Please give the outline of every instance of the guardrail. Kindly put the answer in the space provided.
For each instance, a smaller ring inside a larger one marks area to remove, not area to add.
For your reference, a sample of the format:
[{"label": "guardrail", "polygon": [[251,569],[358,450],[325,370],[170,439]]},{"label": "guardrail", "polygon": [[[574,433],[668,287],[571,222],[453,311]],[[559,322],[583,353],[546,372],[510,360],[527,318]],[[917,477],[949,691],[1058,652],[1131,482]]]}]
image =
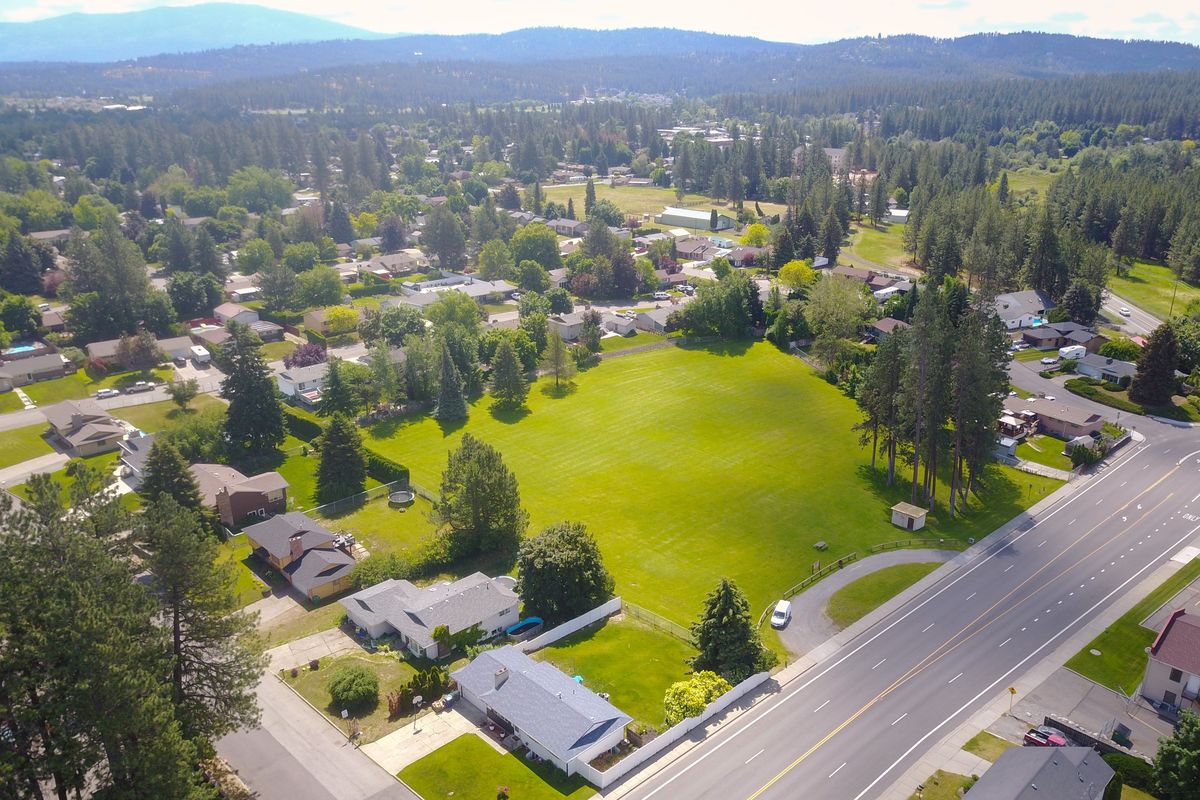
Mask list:
[{"label": "guardrail", "polygon": [[[782,593],[782,598],[790,598],[827,576],[843,568],[848,564],[858,560],[859,556],[856,551],[841,557],[814,572],[809,576]],[[761,613],[756,626],[761,627],[767,616],[773,608],[773,603]]]}]

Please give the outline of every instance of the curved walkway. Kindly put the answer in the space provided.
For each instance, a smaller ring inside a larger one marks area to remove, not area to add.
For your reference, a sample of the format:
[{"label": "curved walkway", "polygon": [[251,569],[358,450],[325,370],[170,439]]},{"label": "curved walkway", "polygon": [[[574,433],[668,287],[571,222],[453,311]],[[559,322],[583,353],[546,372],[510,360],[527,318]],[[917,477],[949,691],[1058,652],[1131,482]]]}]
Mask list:
[{"label": "curved walkway", "polygon": [[802,655],[828,640],[840,630],[825,614],[826,605],[834,592],[857,579],[884,568],[900,564],[937,561],[944,563],[960,553],[956,550],[915,549],[888,551],[862,558],[821,580],[808,589],[793,597],[792,620],[787,627],[779,631],[781,640],[793,655]]}]

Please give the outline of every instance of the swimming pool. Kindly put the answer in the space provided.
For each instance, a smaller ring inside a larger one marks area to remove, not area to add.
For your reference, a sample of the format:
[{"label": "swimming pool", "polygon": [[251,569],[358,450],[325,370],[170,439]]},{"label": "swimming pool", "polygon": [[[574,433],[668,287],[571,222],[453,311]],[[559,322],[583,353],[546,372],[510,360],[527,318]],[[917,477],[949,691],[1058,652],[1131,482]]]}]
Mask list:
[{"label": "swimming pool", "polygon": [[28,353],[39,349],[40,345],[36,344],[17,344],[3,351],[2,355],[14,355]]}]

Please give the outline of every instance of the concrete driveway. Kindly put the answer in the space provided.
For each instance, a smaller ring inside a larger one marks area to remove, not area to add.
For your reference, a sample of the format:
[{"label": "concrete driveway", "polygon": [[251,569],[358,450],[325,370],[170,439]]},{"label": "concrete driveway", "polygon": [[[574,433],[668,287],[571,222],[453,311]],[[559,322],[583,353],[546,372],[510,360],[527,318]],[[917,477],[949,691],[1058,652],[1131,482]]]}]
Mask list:
[{"label": "concrete driveway", "polygon": [[390,774],[396,774],[414,762],[463,735],[477,735],[501,755],[508,753],[497,741],[481,732],[480,727],[484,721],[483,715],[467,703],[460,701],[450,709],[439,713],[424,713],[414,721],[380,739],[362,746],[361,750]]}]

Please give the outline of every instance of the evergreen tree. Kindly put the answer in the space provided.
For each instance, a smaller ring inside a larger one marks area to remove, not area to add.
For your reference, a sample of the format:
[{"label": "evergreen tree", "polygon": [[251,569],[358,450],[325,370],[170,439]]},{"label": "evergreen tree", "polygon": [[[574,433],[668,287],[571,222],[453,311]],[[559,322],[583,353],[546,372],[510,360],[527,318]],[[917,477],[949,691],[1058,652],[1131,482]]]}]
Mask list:
[{"label": "evergreen tree", "polygon": [[728,579],[722,579],[718,587],[707,596],[703,613],[692,626],[693,643],[699,652],[691,661],[693,671],[709,670],[717,673],[735,685],[755,672],[767,669],[774,664],[775,654],[763,647],[751,616],[748,600],[736,584]]},{"label": "evergreen tree", "polygon": [[1043,291],[1056,301],[1062,297],[1067,288],[1069,279],[1068,267],[1064,258],[1051,210],[1048,203],[1037,216],[1029,233],[1027,244],[1027,255],[1024,267],[1024,281],[1031,288]]},{"label": "evergreen tree", "polygon": [[828,259],[831,265],[836,264],[840,249],[843,236],[843,229],[832,204],[827,211],[825,218],[822,224],[820,235],[821,247],[821,254]]},{"label": "evergreen tree", "polygon": [[528,514],[521,508],[519,488],[515,477],[504,463],[497,450],[468,433],[463,436],[459,448],[449,455],[447,467],[443,473],[439,502],[435,511],[443,527],[451,556],[455,558],[487,553],[515,553],[528,524]]},{"label": "evergreen tree", "polygon": [[709,223],[709,227],[710,231],[716,231],[718,224],[718,215],[715,208],[710,211]]},{"label": "evergreen tree", "polygon": [[3,257],[0,263],[0,289],[16,294],[35,294],[42,290],[41,267],[40,260],[26,238],[14,232],[8,235]]},{"label": "evergreen tree", "polygon": [[197,273],[209,274],[219,277],[224,277],[224,272],[215,242],[212,237],[204,226],[200,226],[193,238],[191,261],[191,270]]},{"label": "evergreen tree", "polygon": [[528,392],[528,385],[523,374],[514,348],[509,338],[503,338],[498,346],[492,364],[492,392],[496,399],[497,405],[505,409],[517,409],[524,405]]},{"label": "evergreen tree", "polygon": [[192,256],[193,252],[191,238],[186,228],[177,219],[170,219],[164,227],[163,236],[165,240],[165,262],[169,271],[190,271],[192,267]]},{"label": "evergreen tree", "polygon": [[566,218],[572,220],[576,220],[576,214],[575,209],[573,203],[573,198],[569,197],[568,198],[566,210]]},{"label": "evergreen tree", "polygon": [[1001,174],[1001,175],[997,191],[997,198],[1001,205],[1007,205],[1009,200],[1010,190],[1006,171]]},{"label": "evergreen tree", "polygon": [[320,438],[320,460],[318,468],[316,493],[318,502],[324,504],[359,494],[365,490],[366,471],[360,436],[354,423],[349,417],[341,413],[336,413]]},{"label": "evergreen tree", "polygon": [[906,329],[898,328],[880,342],[859,390],[858,404],[864,415],[864,422],[857,426],[861,433],[860,442],[871,446],[871,465],[874,470],[877,455],[881,445],[887,454],[887,486],[895,484],[896,460],[904,435],[900,402],[900,396],[906,370],[906,361],[908,346]]},{"label": "evergreen tree", "polygon": [[342,374],[342,360],[335,357],[329,359],[326,376],[321,389],[321,403],[317,411],[319,416],[333,416],[339,414],[353,416],[361,405],[353,390],[345,381]]},{"label": "evergreen tree", "polygon": [[226,438],[235,457],[246,456],[260,456],[280,446],[285,438],[283,412],[274,382],[261,354],[261,342],[249,326],[232,321],[227,327],[230,337],[222,347],[222,366],[227,374],[221,385],[222,395],[229,403],[225,426]]},{"label": "evergreen tree", "polygon": [[148,542],[152,554],[147,565],[152,576],[151,588],[157,598],[171,641],[170,680],[172,699],[185,736],[202,737],[210,743],[236,729],[256,726],[260,717],[255,690],[266,663],[260,652],[255,616],[239,613],[232,565],[219,559],[218,543],[203,531],[200,515],[163,495],[150,505],[138,523],[137,539]]},{"label": "evergreen tree", "polygon": [[1129,389],[1129,398],[1135,402],[1150,406],[1162,406],[1169,405],[1177,387],[1175,372],[1179,363],[1178,344],[1174,328],[1168,323],[1162,323],[1151,335],[1148,342],[1139,359],[1136,372]]},{"label": "evergreen tree", "polygon": [[1070,316],[1071,320],[1084,325],[1090,325],[1094,322],[1099,309],[1101,293],[1086,282],[1080,279],[1073,280],[1059,303],[1059,307],[1064,309]]},{"label": "evergreen tree", "polygon": [[569,620],[602,604],[613,596],[614,580],[605,567],[599,546],[582,523],[563,522],[546,527],[541,533],[522,542],[517,558],[519,581],[519,593],[528,607],[543,618],[553,622]]},{"label": "evergreen tree", "polygon": [[438,256],[438,266],[444,269],[452,269],[460,264],[466,252],[466,236],[462,222],[447,203],[435,207],[430,213],[424,233],[423,242]]},{"label": "evergreen tree", "polygon": [[188,464],[179,451],[170,441],[163,438],[157,438],[151,447],[144,470],[145,476],[138,490],[139,494],[149,503],[154,503],[167,496],[180,506],[191,511],[198,511],[202,509],[203,503],[199,488]]},{"label": "evergreen tree", "polygon": [[369,351],[369,362],[372,379],[372,384],[381,402],[390,403],[402,399],[396,367],[392,361],[390,343],[385,339],[380,339]]},{"label": "evergreen tree", "polygon": [[348,244],[356,238],[347,208],[343,203],[333,202],[326,221],[326,231],[335,243]]},{"label": "evergreen tree", "polygon": [[439,382],[438,397],[434,415],[439,421],[452,421],[466,419],[468,415],[468,409],[463,391],[461,377],[452,357],[448,344],[443,340]]},{"label": "evergreen tree", "polygon": [[266,308],[271,311],[281,311],[295,306],[299,299],[300,283],[297,274],[287,265],[277,261],[271,261],[259,271],[257,282]]},{"label": "evergreen tree", "polygon": [[567,345],[558,334],[549,334],[543,358],[543,368],[553,375],[555,380],[555,390],[560,391],[562,382],[569,382],[575,373],[575,365]]},{"label": "evergreen tree", "polygon": [[585,189],[584,212],[585,219],[589,217],[596,202],[596,191],[593,181],[589,178],[586,183]]}]

